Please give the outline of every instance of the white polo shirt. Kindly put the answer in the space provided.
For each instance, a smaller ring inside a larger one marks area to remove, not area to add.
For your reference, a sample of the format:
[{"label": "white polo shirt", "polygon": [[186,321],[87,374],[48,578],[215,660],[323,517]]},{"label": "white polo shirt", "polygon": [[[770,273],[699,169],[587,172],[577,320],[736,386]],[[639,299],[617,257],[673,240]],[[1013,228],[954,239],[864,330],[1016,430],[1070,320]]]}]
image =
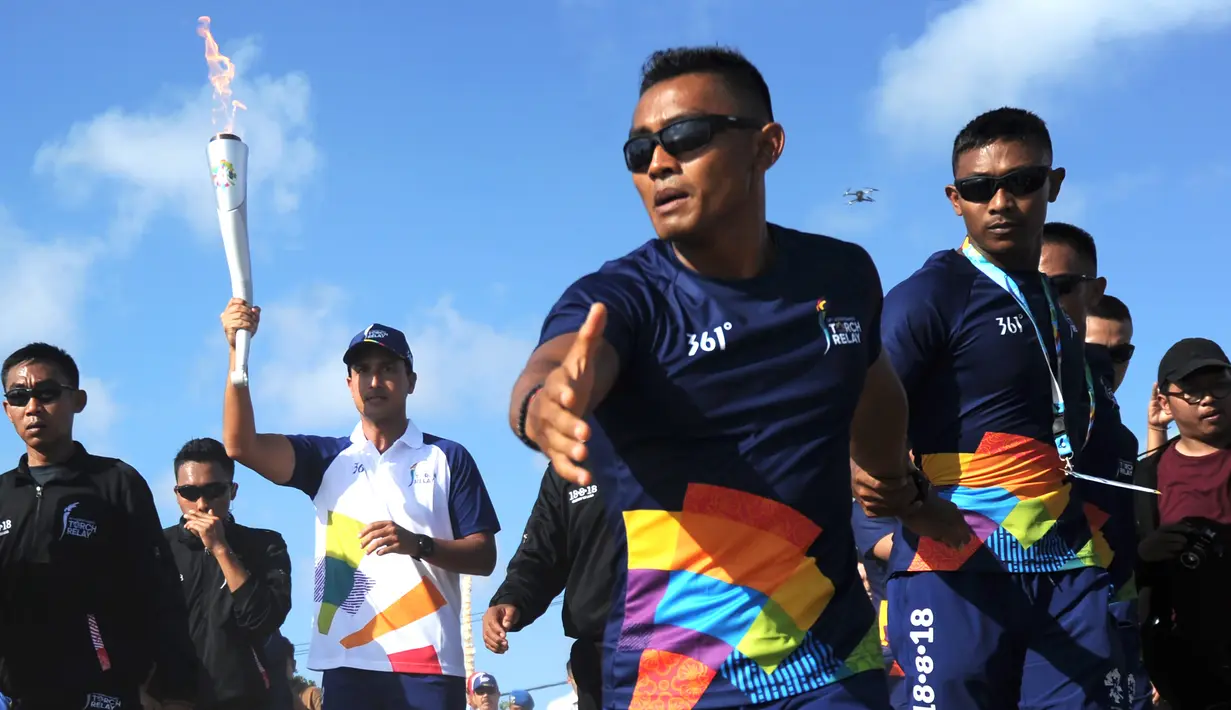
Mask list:
[{"label": "white polo shirt", "polygon": [[412,421],[403,436],[381,454],[357,426],[349,437],[288,436],[296,455],[295,470],[288,484],[309,494],[316,506],[314,602],[315,612],[308,668],[319,671],[341,667],[404,673],[465,676],[460,620],[460,575],[403,554],[365,554],[360,544],[360,531],[369,523],[390,520],[408,531],[450,541],[480,532],[498,533],[499,523],[477,467],[469,452],[456,442],[421,433]]}]

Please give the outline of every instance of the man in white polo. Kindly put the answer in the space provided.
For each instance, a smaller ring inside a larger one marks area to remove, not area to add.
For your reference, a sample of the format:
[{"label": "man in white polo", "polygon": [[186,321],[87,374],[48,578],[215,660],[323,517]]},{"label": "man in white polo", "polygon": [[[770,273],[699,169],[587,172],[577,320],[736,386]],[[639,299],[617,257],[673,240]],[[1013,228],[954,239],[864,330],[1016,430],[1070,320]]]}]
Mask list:
[{"label": "man in white polo", "polygon": [[[378,707],[394,710],[436,710],[463,707],[467,701],[460,624],[460,574],[487,576],[494,570],[499,523],[475,462],[461,444],[422,432],[406,416],[406,400],[416,384],[412,353],[401,331],[375,323],[356,335],[343,355],[348,384],[361,420],[349,437],[257,434],[249,390],[227,384],[224,403],[223,441],[230,457],[277,484],[295,487],[311,496],[316,506],[315,618],[308,667],[322,672],[325,710]],[[234,298],[221,316],[234,364],[235,332],[241,328],[256,333],[260,311]]]}]

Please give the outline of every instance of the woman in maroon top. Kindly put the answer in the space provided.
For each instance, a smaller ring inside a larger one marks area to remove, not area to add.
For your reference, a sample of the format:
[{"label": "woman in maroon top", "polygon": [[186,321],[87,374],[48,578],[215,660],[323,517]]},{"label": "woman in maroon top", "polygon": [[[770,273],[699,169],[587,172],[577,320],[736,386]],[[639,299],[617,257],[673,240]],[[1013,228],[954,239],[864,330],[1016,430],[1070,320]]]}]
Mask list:
[{"label": "woman in maroon top", "polygon": [[1207,707],[1231,698],[1231,610],[1226,597],[1231,585],[1231,554],[1223,550],[1231,543],[1231,362],[1218,345],[1206,339],[1190,338],[1175,343],[1160,362],[1157,386],[1157,407],[1174,420],[1180,435],[1137,464],[1136,482],[1160,491],[1159,497],[1141,496],[1138,501],[1139,562],[1138,581],[1147,618],[1143,640],[1147,667],[1158,692],[1178,710]]}]

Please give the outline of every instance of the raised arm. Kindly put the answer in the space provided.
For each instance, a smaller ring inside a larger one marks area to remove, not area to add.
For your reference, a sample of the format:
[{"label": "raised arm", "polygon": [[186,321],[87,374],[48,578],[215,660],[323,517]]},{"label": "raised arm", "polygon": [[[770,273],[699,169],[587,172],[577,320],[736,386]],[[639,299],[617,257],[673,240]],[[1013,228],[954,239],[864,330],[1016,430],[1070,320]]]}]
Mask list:
[{"label": "raised arm", "polygon": [[[285,485],[290,482],[296,464],[295,451],[287,437],[279,434],[257,434],[250,392],[248,387],[235,387],[228,378],[224,396],[223,428],[222,437],[228,456],[276,484]],[[260,308],[247,305],[242,299],[232,298],[220,318],[230,347],[230,372],[235,366],[235,332],[245,328],[255,334],[259,324]]]}]

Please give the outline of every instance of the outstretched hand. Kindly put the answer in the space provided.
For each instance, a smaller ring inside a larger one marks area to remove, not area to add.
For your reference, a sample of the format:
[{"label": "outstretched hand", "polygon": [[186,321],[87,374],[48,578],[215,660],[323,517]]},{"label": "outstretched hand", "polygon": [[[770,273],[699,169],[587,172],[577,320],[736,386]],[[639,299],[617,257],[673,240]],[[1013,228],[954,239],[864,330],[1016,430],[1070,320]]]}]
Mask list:
[{"label": "outstretched hand", "polygon": [[590,426],[582,419],[588,411],[595,384],[594,359],[601,344],[607,318],[606,306],[596,302],[591,308],[571,347],[559,366],[548,374],[541,389],[534,395],[526,412],[525,435],[532,440],[549,459],[555,472],[563,478],[578,485],[589,485],[592,475],[582,466],[588,455],[587,442],[591,434]]}]

